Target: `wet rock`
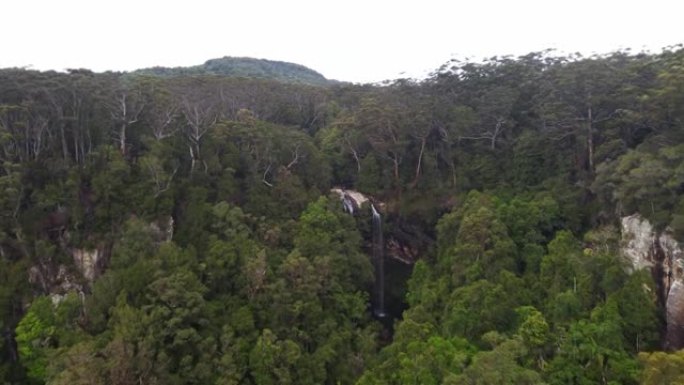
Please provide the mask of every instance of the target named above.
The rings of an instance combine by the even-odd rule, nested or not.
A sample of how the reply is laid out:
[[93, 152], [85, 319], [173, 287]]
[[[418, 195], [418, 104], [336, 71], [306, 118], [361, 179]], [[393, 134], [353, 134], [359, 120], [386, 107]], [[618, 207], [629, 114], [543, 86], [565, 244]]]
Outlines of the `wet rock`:
[[622, 254], [629, 262], [633, 271], [646, 269], [650, 271], [656, 286], [658, 303], [665, 308], [667, 328], [665, 335], [664, 347], [670, 350], [677, 350], [684, 347], [684, 257], [680, 243], [670, 234], [668, 230], [658, 233], [646, 218], [637, 214], [622, 218]]
[[369, 198], [363, 194], [357, 191], [351, 190], [347, 190], [339, 188], [332, 188], [331, 192], [338, 195], [342, 201], [343, 207], [348, 213], [353, 214], [359, 210], [363, 204], [369, 201]]

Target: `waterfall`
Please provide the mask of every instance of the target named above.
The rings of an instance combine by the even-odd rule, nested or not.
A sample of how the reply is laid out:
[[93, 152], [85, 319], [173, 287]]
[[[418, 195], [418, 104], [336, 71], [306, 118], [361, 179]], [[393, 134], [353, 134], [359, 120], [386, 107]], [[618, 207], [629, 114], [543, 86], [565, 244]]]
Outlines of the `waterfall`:
[[348, 196], [344, 195], [342, 199], [343, 209], [346, 212], [353, 215], [355, 210], [354, 205], [351, 200]]
[[381, 318], [386, 317], [384, 299], [384, 292], [385, 288], [384, 281], [384, 245], [382, 229], [382, 217], [371, 203], [373, 232], [373, 258], [375, 266], [375, 273], [376, 277], [375, 282], [375, 289], [376, 295], [374, 307], [374, 313], [377, 317]]

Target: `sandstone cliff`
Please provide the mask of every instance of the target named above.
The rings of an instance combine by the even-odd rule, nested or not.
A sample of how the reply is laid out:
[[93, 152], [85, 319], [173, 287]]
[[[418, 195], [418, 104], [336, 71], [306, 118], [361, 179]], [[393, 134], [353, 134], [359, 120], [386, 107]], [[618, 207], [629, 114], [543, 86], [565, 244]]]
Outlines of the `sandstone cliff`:
[[649, 269], [655, 281], [659, 303], [665, 308], [667, 328], [665, 335], [664, 348], [671, 350], [684, 348], [684, 255], [678, 241], [667, 231], [656, 231], [649, 221], [637, 214], [622, 218], [621, 222], [622, 234], [622, 253], [634, 270]]

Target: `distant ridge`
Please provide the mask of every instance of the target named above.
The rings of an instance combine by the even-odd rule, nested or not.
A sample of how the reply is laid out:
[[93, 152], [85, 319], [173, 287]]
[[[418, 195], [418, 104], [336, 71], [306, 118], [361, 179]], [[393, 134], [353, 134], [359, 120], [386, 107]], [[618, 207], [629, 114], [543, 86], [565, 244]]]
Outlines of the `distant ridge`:
[[233, 77], [258, 78], [275, 80], [292, 83], [298, 83], [316, 85], [329, 85], [337, 82], [327, 79], [321, 74], [305, 66], [293, 63], [245, 57], [222, 57], [224, 58], [211, 59], [200, 65], [185, 67], [154, 67], [137, 70], [132, 73], [168, 77], [195, 75], [213, 75]]

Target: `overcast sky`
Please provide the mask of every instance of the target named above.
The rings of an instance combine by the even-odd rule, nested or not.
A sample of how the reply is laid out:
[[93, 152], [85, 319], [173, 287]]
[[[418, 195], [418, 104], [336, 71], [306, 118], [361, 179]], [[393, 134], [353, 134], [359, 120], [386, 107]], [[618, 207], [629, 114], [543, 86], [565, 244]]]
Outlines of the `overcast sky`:
[[369, 82], [400, 77], [420, 77], [454, 57], [471, 57], [476, 60], [486, 56], [510, 54], [518, 55], [553, 47], [565, 52], [607, 52], [622, 48], [658, 50], [662, 47], [684, 42], [684, 28], [682, 21], [684, 2], [676, 0], [623, 1], [601, 0], [445, 0], [395, 1], [375, 0], [270, 0], [216, 1], [208, 0], [175, 1], [123, 0], [1, 0], [0, 5], [0, 67], [25, 66], [36, 69], [88, 68], [96, 71], [113, 70], [130, 70], [157, 65], [180, 66], [200, 64], [208, 59], [225, 56], [246, 56], [294, 62], [313, 68], [329, 78], [358, 82]]

